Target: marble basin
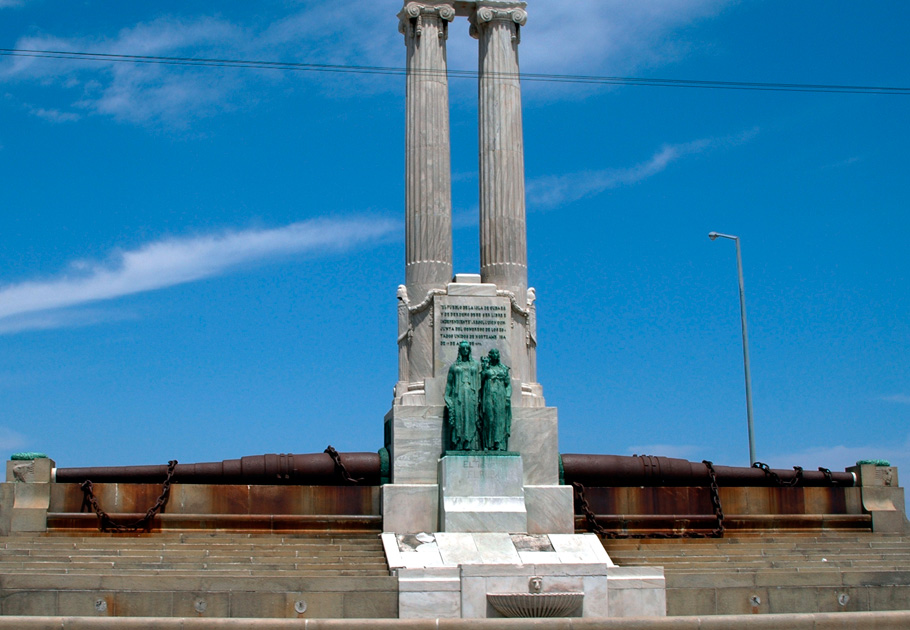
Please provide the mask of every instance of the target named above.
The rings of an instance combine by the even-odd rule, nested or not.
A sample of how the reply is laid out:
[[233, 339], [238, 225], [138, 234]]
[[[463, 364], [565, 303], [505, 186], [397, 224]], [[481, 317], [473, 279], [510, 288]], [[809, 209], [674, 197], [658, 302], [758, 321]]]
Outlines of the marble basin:
[[505, 617], [521, 618], [540, 617], [564, 617], [578, 609], [582, 603], [584, 594], [579, 592], [551, 592], [549, 593], [513, 593], [487, 594], [488, 601], [497, 611]]

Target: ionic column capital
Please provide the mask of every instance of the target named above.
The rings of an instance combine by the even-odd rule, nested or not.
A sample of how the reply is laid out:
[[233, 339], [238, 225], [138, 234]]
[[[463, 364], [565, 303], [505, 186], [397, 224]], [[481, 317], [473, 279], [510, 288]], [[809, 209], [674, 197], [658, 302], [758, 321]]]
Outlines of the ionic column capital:
[[[406, 2], [399, 14], [399, 33], [416, 37], [421, 37], [420, 20], [425, 17], [437, 18], [443, 22], [451, 22], [455, 16], [455, 9], [452, 2], [439, 2], [432, 0]], [[440, 37], [444, 36], [441, 30]]]
[[519, 26], [523, 26], [527, 23], [528, 15], [526, 9], [527, 3], [522, 1], [508, 1], [487, 0], [477, 3], [475, 10], [469, 18], [471, 24], [470, 33], [472, 37], [479, 38], [479, 29], [485, 24], [495, 21], [501, 21], [512, 22]]

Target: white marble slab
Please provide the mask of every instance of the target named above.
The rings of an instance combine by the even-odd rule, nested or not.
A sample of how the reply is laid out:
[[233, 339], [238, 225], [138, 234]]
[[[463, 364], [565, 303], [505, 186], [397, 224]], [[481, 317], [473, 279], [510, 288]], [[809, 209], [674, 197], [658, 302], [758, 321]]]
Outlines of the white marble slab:
[[399, 533], [409, 533], [432, 532], [438, 530], [438, 507], [439, 493], [437, 485], [425, 484], [387, 484], [382, 486], [382, 503], [383, 527], [385, 531]]
[[525, 502], [528, 515], [528, 532], [544, 534], [572, 534], [574, 530], [574, 514], [573, 491], [571, 486], [554, 485], [556, 486], [525, 486]]
[[508, 534], [502, 533], [487, 533], [483, 534], [475, 534], [473, 537], [482, 561], [480, 562], [492, 564], [517, 564], [521, 562], [520, 558], [511, 539]]

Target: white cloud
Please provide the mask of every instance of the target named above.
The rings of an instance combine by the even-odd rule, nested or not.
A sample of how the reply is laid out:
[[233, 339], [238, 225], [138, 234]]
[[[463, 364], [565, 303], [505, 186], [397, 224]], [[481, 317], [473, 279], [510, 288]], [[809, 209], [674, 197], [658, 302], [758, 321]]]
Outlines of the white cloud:
[[22, 282], [0, 288], [0, 333], [27, 329], [54, 327], [77, 324], [85, 319], [85, 313], [74, 313], [72, 319], [58, 313], [49, 316], [47, 312], [159, 289], [215, 276], [239, 265], [284, 255], [338, 250], [379, 240], [395, 232], [399, 228], [395, 221], [383, 219], [353, 219], [339, 220], [317, 219], [273, 229], [255, 229], [211, 235], [155, 241], [133, 250], [116, 252], [104, 263], [80, 261], [71, 264], [70, 271], [54, 279]]
[[904, 394], [894, 394], [896, 395], [885, 396], [880, 399], [884, 401], [901, 404], [910, 404], [910, 395]]
[[[8, 63], [0, 67], [0, 77], [10, 81], [35, 81], [44, 86], [60, 88], [69, 96], [74, 112], [59, 112], [61, 116], [74, 115], [76, 110], [103, 114], [131, 122], [165, 121], [179, 124], [196, 117], [204, 116], [233, 103], [238, 80], [236, 72], [215, 68], [193, 68], [169, 65], [121, 63], [72, 59], [45, 59], [30, 57], [12, 57]], [[243, 39], [243, 29], [223, 20], [204, 17], [191, 20], [163, 18], [122, 30], [113, 38], [85, 38], [71, 39], [48, 36], [24, 36], [15, 44], [17, 49], [67, 51], [162, 56], [215, 56]], [[38, 111], [53, 111], [48, 108], [34, 107]]]
[[[330, 3], [306, 0], [291, 13], [260, 17], [266, 24], [241, 24], [218, 17], [202, 16], [184, 18], [164, 17], [125, 28], [111, 37], [24, 36], [14, 46], [19, 49], [81, 51], [115, 54], [251, 59], [335, 64], [404, 67], [405, 59], [402, 37], [397, 31], [397, 13], [401, 4], [371, 0], [339, 0]], [[37, 81], [66, 91], [74, 111], [89, 111], [129, 122], [183, 125], [194, 119], [255, 102], [250, 89], [259, 80], [280, 81], [292, 76], [317, 78], [325, 89], [344, 89], [349, 96], [362, 96], [364, 89], [401, 89], [400, 79], [359, 75], [353, 90], [350, 81], [334, 82], [327, 88], [324, 74], [214, 68], [189, 68], [184, 66], [14, 57], [0, 65], [0, 79]], [[733, 0], [580, 0], [531, 2], [529, 21], [521, 48], [522, 67], [525, 72], [576, 74], [620, 74], [669, 62], [687, 55], [692, 45], [672, 36], [673, 30], [714, 15]], [[468, 36], [468, 23], [460, 17], [451, 27], [448, 45], [451, 68], [476, 70], [477, 42]], [[544, 89], [529, 88], [531, 98], [552, 98], [591, 89], [547, 84]], [[452, 82], [459, 95], [476, 91], [471, 80]]]
[[810, 447], [800, 450], [773, 454], [760, 458], [774, 468], [790, 468], [795, 465], [802, 466], [807, 469], [812, 470], [820, 466], [835, 470], [841, 470], [854, 465], [857, 461], [865, 459], [886, 459], [893, 465], [903, 468], [910, 463], [907, 453], [910, 448], [910, 436], [906, 436], [902, 443], [897, 440], [885, 444], [869, 445], [840, 445], [817, 447]]
[[56, 123], [67, 122], [73, 122], [80, 119], [81, 115], [71, 112], [62, 112], [56, 109], [30, 108], [29, 113], [40, 118]]
[[607, 190], [638, 183], [662, 172], [670, 165], [684, 157], [699, 154], [713, 148], [734, 146], [747, 141], [757, 135], [758, 131], [754, 129], [736, 136], [710, 139], [702, 139], [686, 143], [664, 145], [646, 161], [626, 168], [615, 168], [592, 171], [585, 171], [554, 176], [543, 176], [530, 179], [527, 184], [527, 199], [530, 207], [551, 208], [599, 194]]

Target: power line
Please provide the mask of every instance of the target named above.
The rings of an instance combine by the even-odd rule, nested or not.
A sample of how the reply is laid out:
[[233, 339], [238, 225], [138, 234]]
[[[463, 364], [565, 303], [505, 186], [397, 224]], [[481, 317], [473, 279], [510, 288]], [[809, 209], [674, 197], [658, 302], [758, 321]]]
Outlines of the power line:
[[[198, 67], [210, 67], [315, 72], [369, 74], [402, 76], [408, 74], [405, 68], [395, 67], [285, 62], [278, 61], [136, 55], [66, 51], [15, 49], [0, 48], [0, 55], [6, 56], [89, 61], [112, 63], [153, 64]], [[527, 73], [515, 74], [499, 73], [493, 76], [500, 78], [517, 78], [526, 81], [602, 85], [620, 85], [737, 90], [822, 93], [866, 94], [910, 95], [910, 88], [904, 87], [822, 84], [719, 81], [680, 79]], [[457, 78], [476, 78], [480, 75], [477, 71], [456, 70], [447, 70], [447, 76]], [[439, 75], [439, 71], [420, 71], [424, 75]]]

